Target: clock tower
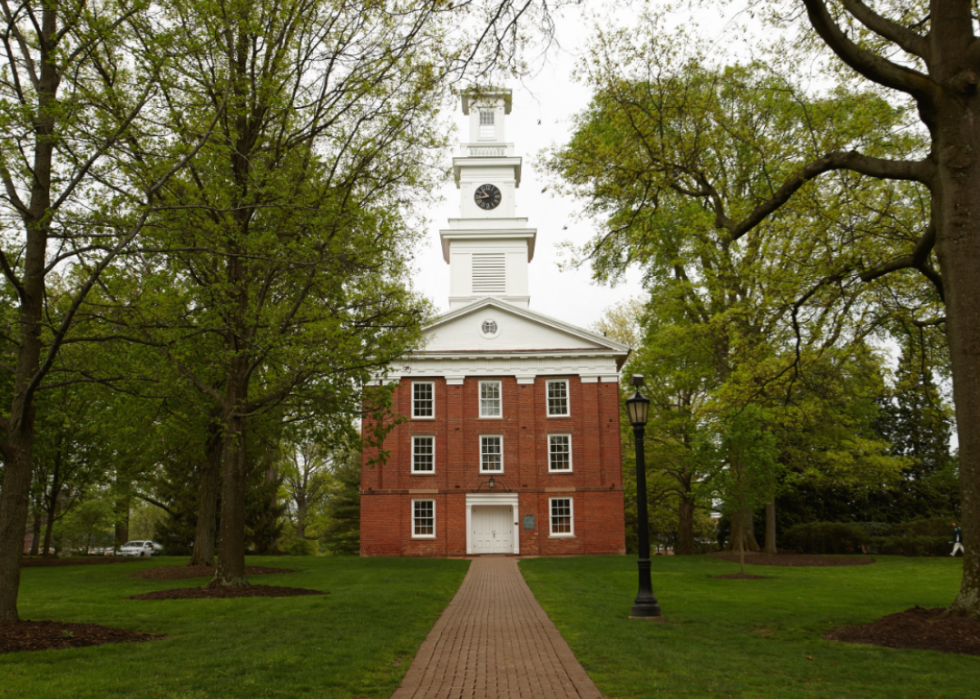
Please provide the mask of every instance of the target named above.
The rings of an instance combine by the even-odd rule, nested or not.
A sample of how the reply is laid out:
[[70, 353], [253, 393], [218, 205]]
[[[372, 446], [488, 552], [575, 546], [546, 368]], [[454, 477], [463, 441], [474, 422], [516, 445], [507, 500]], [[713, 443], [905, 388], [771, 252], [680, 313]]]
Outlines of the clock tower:
[[377, 416], [368, 406], [361, 424], [365, 447], [362, 453], [360, 551], [363, 556], [455, 556], [491, 554], [572, 555], [626, 553], [620, 434], [619, 372], [630, 351], [623, 343], [529, 309], [528, 268], [534, 252], [536, 233], [518, 213], [516, 198], [523, 166], [506, 137], [506, 121], [513, 103], [510, 89], [484, 88], [463, 92], [461, 109], [468, 118], [468, 135], [452, 165], [460, 197], [460, 212], [440, 234], [444, 258], [450, 269], [450, 310], [427, 322], [419, 346], [388, 365], [365, 388], [389, 385], [391, 413], [398, 416], [380, 446], [374, 442]]
[[469, 140], [461, 144], [461, 155], [453, 159], [454, 178], [461, 195], [460, 217], [449, 219], [449, 228], [439, 231], [444, 258], [450, 266], [450, 310], [457, 310], [485, 297], [494, 297], [525, 310], [529, 306], [528, 264], [533, 258], [536, 230], [527, 226], [527, 218], [517, 218], [516, 192], [521, 180], [522, 158], [513, 156], [513, 143], [506, 142], [506, 118], [511, 112], [512, 90], [495, 88], [471, 88], [462, 94], [462, 112], [469, 117]]

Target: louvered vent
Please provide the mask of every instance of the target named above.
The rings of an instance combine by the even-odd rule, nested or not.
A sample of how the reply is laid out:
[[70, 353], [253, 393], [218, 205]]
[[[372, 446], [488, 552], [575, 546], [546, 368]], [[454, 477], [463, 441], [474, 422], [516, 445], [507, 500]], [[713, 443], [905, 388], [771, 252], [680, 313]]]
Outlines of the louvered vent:
[[472, 265], [473, 269], [472, 286], [474, 294], [489, 294], [504, 293], [506, 289], [505, 254], [473, 254]]

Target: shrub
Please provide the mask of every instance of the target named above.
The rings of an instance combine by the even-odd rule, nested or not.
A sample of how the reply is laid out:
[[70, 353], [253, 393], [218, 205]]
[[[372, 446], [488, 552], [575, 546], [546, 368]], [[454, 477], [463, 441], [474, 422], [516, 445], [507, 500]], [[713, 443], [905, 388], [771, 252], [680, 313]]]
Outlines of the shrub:
[[813, 522], [795, 525], [785, 532], [785, 540], [791, 548], [800, 553], [815, 554], [844, 554], [861, 553], [861, 546], [868, 543], [869, 537], [865, 528], [857, 524], [851, 523], [823, 522]]
[[875, 540], [877, 551], [882, 554], [912, 556], [935, 556], [948, 555], [951, 549], [950, 536], [886, 536]]
[[952, 532], [952, 521], [956, 518], [951, 517], [936, 517], [925, 519], [919, 519], [892, 525], [889, 534], [893, 536], [926, 537], [942, 537], [947, 541], [951, 540]]
[[933, 517], [898, 523], [870, 522], [844, 523], [828, 522], [813, 522], [796, 525], [785, 531], [785, 541], [798, 553], [837, 554], [872, 552], [889, 555], [920, 556], [931, 556], [948, 555], [951, 548], [951, 528], [952, 517]]
[[309, 540], [297, 538], [293, 540], [287, 550], [290, 555], [297, 556], [312, 556], [317, 554], [318, 547], [316, 543]]

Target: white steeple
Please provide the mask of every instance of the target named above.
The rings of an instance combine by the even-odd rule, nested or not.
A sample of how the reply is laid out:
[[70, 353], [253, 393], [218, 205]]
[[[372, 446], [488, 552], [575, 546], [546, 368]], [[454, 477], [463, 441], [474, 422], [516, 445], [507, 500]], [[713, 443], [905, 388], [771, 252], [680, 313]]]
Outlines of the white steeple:
[[461, 144], [461, 156], [453, 159], [454, 177], [461, 196], [460, 218], [449, 219], [450, 228], [440, 231], [444, 258], [450, 266], [450, 309], [455, 310], [487, 296], [494, 296], [521, 308], [528, 308], [528, 264], [533, 257], [536, 230], [527, 227], [527, 218], [516, 218], [516, 192], [521, 180], [521, 157], [513, 157], [513, 144], [505, 142], [505, 120], [511, 109], [512, 100], [511, 89], [491, 88], [470, 88], [462, 94], [463, 113], [469, 116], [469, 141]]

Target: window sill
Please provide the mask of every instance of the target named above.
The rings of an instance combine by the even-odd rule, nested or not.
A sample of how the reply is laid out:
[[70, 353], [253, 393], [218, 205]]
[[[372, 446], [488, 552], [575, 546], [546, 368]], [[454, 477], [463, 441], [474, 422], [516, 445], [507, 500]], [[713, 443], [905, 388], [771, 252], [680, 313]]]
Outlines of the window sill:
[[411, 471], [410, 474], [412, 476], [433, 476], [438, 475], [433, 471], [425, 471], [421, 472]]
[[435, 535], [427, 536], [429, 535], [424, 536], [418, 535], [412, 535], [411, 538], [413, 540], [434, 540], [437, 538]]
[[435, 418], [434, 414], [433, 416], [413, 416], [412, 415], [411, 420], [420, 420], [425, 421], [432, 420], [436, 419]]
[[550, 534], [548, 538], [551, 539], [573, 539], [578, 538], [573, 534]]

